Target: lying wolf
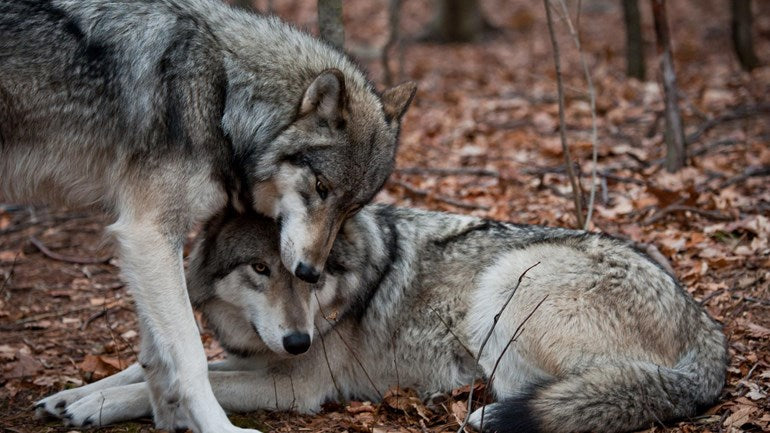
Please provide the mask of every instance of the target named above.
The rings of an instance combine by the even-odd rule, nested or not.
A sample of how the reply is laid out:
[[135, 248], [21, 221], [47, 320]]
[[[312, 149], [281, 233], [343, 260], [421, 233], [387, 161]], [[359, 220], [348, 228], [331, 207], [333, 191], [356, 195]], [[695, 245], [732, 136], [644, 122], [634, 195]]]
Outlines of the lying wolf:
[[172, 430], [186, 426], [199, 433], [236, 432], [216, 401], [206, 376], [206, 362], [185, 288], [181, 250], [187, 232], [195, 223], [205, 221], [228, 204], [244, 210], [252, 208], [282, 222], [280, 254], [284, 265], [302, 280], [317, 281], [342, 220], [373, 197], [392, 171], [400, 120], [414, 93], [414, 84], [406, 84], [378, 94], [353, 62], [329, 46], [277, 20], [230, 8], [220, 0], [0, 0], [0, 191], [10, 200], [64, 202], [71, 205], [94, 205], [116, 216], [110, 230], [118, 242], [122, 272], [136, 302], [142, 334], [141, 363], [145, 365], [157, 427]]
[[[210, 364], [210, 378], [218, 401], [229, 411], [272, 409], [314, 412], [327, 400], [337, 398], [378, 399], [390, 386], [413, 387], [425, 396], [469, 383], [476, 372], [489, 378], [499, 358], [491, 385], [498, 401], [483, 408], [473, 412], [470, 423], [486, 432], [614, 432], [643, 428], [656, 422], [692, 416], [718, 398], [725, 378], [727, 351], [722, 330], [672, 277], [627, 242], [604, 235], [554, 228], [512, 224], [444, 213], [371, 205], [343, 224], [320, 282], [314, 285], [296, 279], [280, 265], [278, 228], [270, 221], [259, 217], [218, 216], [207, 225], [192, 260], [188, 276], [191, 300], [203, 313], [228, 355], [226, 362]], [[81, 388], [62, 392], [40, 402], [49, 412], [60, 406], [71, 425], [100, 425], [148, 415], [151, 410], [141, 368], [133, 366], [119, 374]], [[477, 365], [475, 359], [497, 315], [515, 288], [509, 305], [503, 310]]]

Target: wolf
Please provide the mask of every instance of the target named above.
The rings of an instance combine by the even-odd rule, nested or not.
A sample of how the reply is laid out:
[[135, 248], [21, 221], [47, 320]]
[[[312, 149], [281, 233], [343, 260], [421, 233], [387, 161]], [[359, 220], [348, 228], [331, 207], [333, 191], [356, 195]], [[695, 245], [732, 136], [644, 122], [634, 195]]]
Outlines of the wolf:
[[[598, 233], [507, 223], [467, 216], [371, 204], [345, 222], [333, 246], [320, 282], [313, 284], [295, 278], [280, 265], [278, 226], [265, 217], [221, 214], [208, 223], [194, 251], [188, 275], [190, 296], [227, 353], [227, 360], [210, 364], [210, 378], [218, 401], [229, 411], [272, 409], [316, 412], [326, 400], [353, 398], [379, 400], [390, 386], [411, 387], [425, 397], [469, 383], [475, 376], [489, 379], [497, 401], [473, 411], [470, 424], [483, 432], [613, 432], [635, 430], [660, 422], [692, 416], [718, 398], [725, 379], [727, 360], [726, 340], [721, 328], [664, 269], [629, 242]], [[101, 425], [148, 415], [151, 409], [141, 367], [133, 366], [118, 374], [81, 388], [62, 392], [40, 402], [41, 411], [55, 412], [58, 406], [72, 426]]]
[[147, 378], [156, 426], [171, 430], [187, 427], [199, 433], [235, 432], [215, 398], [207, 378], [206, 361], [187, 294], [182, 263], [182, 245], [189, 229], [229, 205], [241, 210], [254, 209], [280, 222], [280, 261], [294, 276], [312, 282], [318, 279], [342, 221], [372, 198], [392, 171], [400, 121], [416, 90], [412, 82], [378, 93], [351, 59], [326, 44], [272, 17], [262, 17], [210, 0], [0, 0], [0, 189], [7, 199], [28, 202], [44, 201], [101, 208], [116, 218], [108, 229], [117, 241], [122, 273], [135, 300], [142, 334], [140, 358]]

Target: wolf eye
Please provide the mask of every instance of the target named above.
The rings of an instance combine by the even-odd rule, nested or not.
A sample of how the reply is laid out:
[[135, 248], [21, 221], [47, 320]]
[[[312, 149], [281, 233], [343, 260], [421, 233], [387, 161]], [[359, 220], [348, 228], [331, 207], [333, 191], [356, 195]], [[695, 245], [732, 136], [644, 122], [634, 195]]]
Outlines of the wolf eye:
[[321, 179], [317, 178], [316, 183], [316, 190], [319, 196], [323, 201], [327, 198], [329, 191], [328, 187], [323, 183]]
[[270, 270], [268, 266], [262, 263], [258, 262], [257, 263], [253, 263], [251, 266], [253, 270], [257, 273], [262, 275], [269, 276], [270, 274]]

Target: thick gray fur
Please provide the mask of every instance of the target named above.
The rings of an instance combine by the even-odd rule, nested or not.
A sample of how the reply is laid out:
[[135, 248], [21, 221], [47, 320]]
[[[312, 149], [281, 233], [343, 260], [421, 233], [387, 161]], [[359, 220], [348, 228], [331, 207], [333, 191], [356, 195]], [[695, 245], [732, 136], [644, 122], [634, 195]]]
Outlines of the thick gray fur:
[[392, 171], [400, 120], [414, 93], [414, 84], [405, 84], [378, 94], [362, 73], [344, 54], [273, 17], [261, 17], [212, 0], [0, 0], [0, 190], [7, 200], [43, 201], [100, 207], [117, 218], [109, 229], [118, 242], [123, 274], [136, 301], [142, 334], [141, 362], [146, 368], [157, 427], [170, 430], [186, 426], [199, 433], [237, 432], [215, 400], [206, 375], [206, 362], [185, 288], [181, 251], [187, 230], [229, 205], [242, 212], [252, 208], [281, 221], [281, 261], [291, 272], [309, 281], [318, 278], [341, 222], [352, 211], [369, 201]]
[[[269, 219], [221, 215], [210, 222], [194, 254], [188, 276], [190, 295], [229, 354], [225, 363], [212, 364], [210, 375], [217, 397], [227, 410], [290, 409], [313, 413], [325, 401], [337, 398], [379, 399], [390, 386], [414, 387], [424, 397], [469, 383], [474, 372], [489, 377], [497, 359], [501, 359], [491, 383], [498, 402], [485, 407], [471, 415], [472, 425], [486, 432], [516, 432], [630, 431], [693, 415], [717, 399], [724, 384], [727, 358], [725, 338], [720, 327], [665, 270], [627, 242], [604, 235], [571, 230], [504, 223], [464, 216], [371, 204], [345, 223], [334, 245], [321, 282], [311, 286], [283, 271], [277, 251], [278, 234]], [[79, 391], [65, 391], [41, 403], [51, 408], [63, 400], [73, 420], [92, 420], [99, 407], [109, 423], [143, 415], [149, 406], [141, 376], [131, 372], [90, 385]], [[307, 353], [292, 357], [282, 350], [276, 336], [298, 331], [311, 333], [313, 342]], [[531, 266], [500, 318], [477, 366], [474, 359], [497, 314], [522, 273]], [[521, 324], [521, 333], [503, 355], [505, 347]], [[268, 277], [253, 270], [273, 270]]]

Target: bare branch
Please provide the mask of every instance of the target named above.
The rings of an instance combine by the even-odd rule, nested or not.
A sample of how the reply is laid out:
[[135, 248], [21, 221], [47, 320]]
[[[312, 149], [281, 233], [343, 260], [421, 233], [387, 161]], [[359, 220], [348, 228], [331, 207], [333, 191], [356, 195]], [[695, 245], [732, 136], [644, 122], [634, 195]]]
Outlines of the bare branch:
[[675, 203], [662, 209], [641, 223], [643, 225], [648, 225], [657, 222], [669, 214], [681, 212], [689, 212], [697, 214], [713, 220], [724, 221], [732, 221], [735, 217], [721, 212], [702, 209]]
[[[488, 379], [488, 385], [485, 391], [485, 393], [492, 382], [497, 369], [504, 355], [507, 351], [512, 343], [517, 340], [523, 331], [523, 326], [534, 314], [545, 301], [548, 297], [547, 293], [522, 321], [515, 330], [511, 338], [501, 352], [496, 360]], [[482, 409], [482, 413], [480, 423], [480, 430], [483, 431], [483, 422], [485, 405]]]
[[321, 315], [326, 322], [330, 325], [331, 330], [335, 332], [340, 340], [362, 370], [367, 379], [380, 399], [381, 400], [383, 399], [383, 395], [379, 390], [366, 369], [360, 359], [355, 352], [350, 346], [346, 340], [339, 331], [334, 325], [328, 318], [328, 317], [321, 307], [321, 304], [316, 292], [315, 296]]
[[738, 107], [732, 111], [719, 115], [702, 123], [697, 130], [687, 136], [686, 143], [690, 144], [695, 142], [705, 133], [716, 126], [723, 123], [764, 114], [770, 114], [770, 104], [764, 103], [751, 106], [744, 106]]
[[490, 206], [483, 205], [460, 201], [450, 197], [431, 193], [431, 192], [416, 187], [406, 182], [396, 179], [392, 179], [391, 181], [402, 187], [408, 192], [415, 195], [423, 197], [427, 197], [461, 208], [476, 210], [489, 210]]
[[40, 240], [33, 236], [30, 236], [29, 240], [38, 250], [46, 256], [54, 260], [71, 263], [80, 264], [97, 264], [108, 263], [112, 256], [107, 256], [99, 258], [92, 258], [84, 257], [86, 258], [68, 256], [57, 253], [51, 250], [43, 244]]
[[[596, 99], [595, 90], [585, 57], [583, 54], [579, 33], [579, 28], [573, 27], [566, 4], [564, 0], [559, 0], [561, 6], [568, 26], [569, 31], [574, 41], [576, 46], [588, 88], [591, 116], [592, 170], [592, 176], [589, 200], [586, 217], [583, 227], [584, 230], [588, 230], [592, 216], [596, 193], [597, 175], [597, 163], [598, 155], [597, 151], [598, 143], [597, 130]], [[578, 1], [577, 21], [579, 26], [580, 7], [581, 3]]]
[[562, 74], [561, 69], [559, 45], [554, 31], [550, 0], [543, 0], [546, 11], [547, 23], [553, 50], [556, 73], [558, 97], [559, 115], [559, 128], [562, 147], [572, 189], [578, 228], [584, 226], [582, 196], [578, 186], [578, 182], [573, 167], [566, 136], [565, 106]]
[[[502, 314], [512, 299], [519, 287], [525, 275], [533, 268], [540, 264], [540, 262], [538, 262], [526, 269], [520, 274], [516, 283], [507, 298], [498, 312], [493, 318], [493, 323], [482, 342], [476, 357], [476, 366], [478, 367], [484, 348], [491, 337], [498, 322]], [[457, 433], [463, 433], [464, 429], [467, 424], [472, 412], [473, 390], [473, 386], [476, 379], [475, 374], [477, 369], [474, 369], [472, 375], [468, 399], [468, 408], [466, 416]]]
[[494, 170], [490, 170], [481, 168], [470, 167], [450, 168], [428, 167], [405, 167], [396, 169], [397, 173], [409, 174], [447, 176], [460, 176], [458, 175], [497, 177], [495, 178], [500, 178], [500, 173]]

